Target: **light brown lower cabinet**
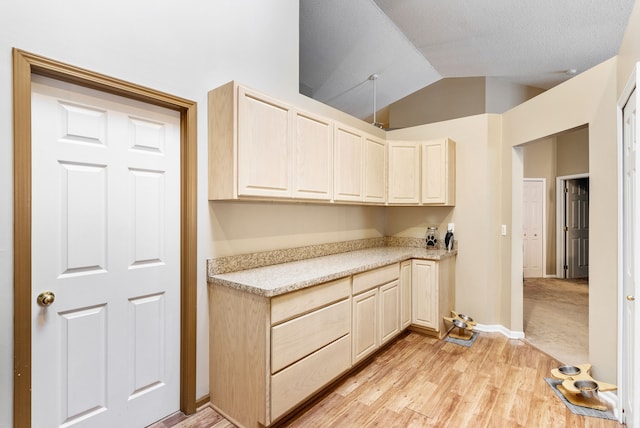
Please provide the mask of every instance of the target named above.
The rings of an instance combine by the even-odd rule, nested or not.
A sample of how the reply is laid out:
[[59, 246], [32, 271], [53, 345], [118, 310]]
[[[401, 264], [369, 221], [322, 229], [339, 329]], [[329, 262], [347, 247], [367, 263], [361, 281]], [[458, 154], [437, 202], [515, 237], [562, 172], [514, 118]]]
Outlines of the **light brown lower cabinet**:
[[449, 317], [455, 303], [455, 274], [454, 257], [448, 257], [437, 262], [429, 260], [412, 260], [411, 280], [412, 286], [412, 327], [416, 330], [442, 338], [447, 332], [447, 327], [444, 323], [443, 317]]
[[233, 423], [242, 427], [269, 426], [275, 422], [391, 340], [410, 324], [412, 299], [420, 299], [420, 303], [413, 302], [413, 322], [422, 322], [424, 317], [431, 319], [439, 307], [431, 302], [425, 305], [422, 299], [444, 296], [429, 290], [435, 274], [448, 272], [449, 264], [438, 272], [437, 267], [440, 262], [413, 261], [392, 264], [326, 283], [270, 298], [222, 285], [211, 284], [209, 296], [210, 318], [210, 397], [212, 406]]
[[210, 396], [212, 406], [237, 426], [247, 427], [268, 426], [351, 367], [351, 277], [338, 280], [271, 298], [215, 284], [210, 287]]
[[399, 264], [395, 263], [358, 274], [353, 276], [353, 294], [352, 351], [353, 364], [357, 364], [370, 355], [382, 345], [400, 333], [400, 311]]

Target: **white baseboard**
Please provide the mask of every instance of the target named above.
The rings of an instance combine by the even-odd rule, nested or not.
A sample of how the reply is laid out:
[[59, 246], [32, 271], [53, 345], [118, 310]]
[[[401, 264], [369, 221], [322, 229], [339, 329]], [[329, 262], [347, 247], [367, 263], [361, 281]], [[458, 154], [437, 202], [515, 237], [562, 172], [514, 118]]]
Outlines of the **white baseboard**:
[[491, 325], [477, 324], [474, 328], [474, 330], [482, 332], [498, 332], [502, 334], [510, 339], [522, 339], [525, 337], [524, 332], [516, 331], [512, 331], [501, 325], [495, 324], [496, 325]]
[[621, 415], [618, 408], [619, 401], [618, 397], [616, 392], [612, 391], [603, 391], [598, 392], [598, 396], [602, 401], [606, 402], [607, 407], [611, 409], [614, 415], [621, 424], [622, 421]]

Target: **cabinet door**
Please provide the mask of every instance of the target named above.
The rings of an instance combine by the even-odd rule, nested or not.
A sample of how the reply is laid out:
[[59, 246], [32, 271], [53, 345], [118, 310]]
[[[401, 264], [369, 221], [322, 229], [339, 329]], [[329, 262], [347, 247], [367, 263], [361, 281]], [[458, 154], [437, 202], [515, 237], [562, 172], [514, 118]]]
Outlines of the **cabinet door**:
[[422, 204], [455, 205], [455, 142], [448, 139], [441, 139], [425, 142], [422, 146]]
[[380, 286], [379, 291], [380, 311], [379, 309], [380, 329], [380, 345], [384, 344], [400, 332], [400, 292], [399, 281], [395, 280], [387, 284]]
[[296, 111], [294, 117], [294, 125], [295, 129], [293, 143], [293, 198], [328, 200], [332, 199], [333, 167], [333, 127], [331, 121], [304, 112]]
[[361, 201], [363, 193], [362, 191], [363, 161], [363, 139], [362, 134], [358, 131], [337, 124], [335, 125], [334, 152], [334, 200], [349, 201]]
[[386, 145], [385, 141], [370, 136], [366, 136], [364, 146], [365, 153], [364, 158], [364, 202], [384, 203], [386, 200]]
[[256, 94], [239, 86], [237, 129], [238, 135], [237, 165], [238, 195], [247, 196], [290, 197], [290, 187], [291, 116], [289, 107], [279, 103], [265, 96]]
[[411, 312], [412, 292], [411, 286], [412, 286], [411, 276], [412, 268], [411, 260], [408, 260], [401, 263], [400, 268], [400, 276], [399, 283], [400, 289], [401, 311], [400, 309], [401, 317], [401, 329], [407, 328], [412, 322]]
[[412, 322], [416, 325], [433, 329], [437, 331], [439, 327], [437, 273], [437, 263], [433, 261], [423, 260], [412, 260]]
[[353, 297], [353, 303], [352, 342], [352, 358], [354, 364], [366, 357], [379, 346], [377, 330], [378, 302], [378, 287]]
[[388, 142], [388, 204], [418, 204], [420, 200], [420, 144], [416, 142]]

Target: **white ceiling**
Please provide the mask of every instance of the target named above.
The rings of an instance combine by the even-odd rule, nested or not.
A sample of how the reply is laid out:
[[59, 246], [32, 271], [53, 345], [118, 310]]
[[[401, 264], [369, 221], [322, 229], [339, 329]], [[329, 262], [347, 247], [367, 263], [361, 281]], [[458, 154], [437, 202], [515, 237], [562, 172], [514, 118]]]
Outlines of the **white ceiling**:
[[373, 82], [368, 77], [376, 73], [376, 108], [380, 109], [442, 78], [487, 76], [503, 78], [511, 82], [548, 89], [570, 78], [564, 71], [574, 69], [579, 73], [617, 54], [634, 0], [347, 0], [346, 0], [300, 0], [300, 91], [361, 119], [373, 113]]

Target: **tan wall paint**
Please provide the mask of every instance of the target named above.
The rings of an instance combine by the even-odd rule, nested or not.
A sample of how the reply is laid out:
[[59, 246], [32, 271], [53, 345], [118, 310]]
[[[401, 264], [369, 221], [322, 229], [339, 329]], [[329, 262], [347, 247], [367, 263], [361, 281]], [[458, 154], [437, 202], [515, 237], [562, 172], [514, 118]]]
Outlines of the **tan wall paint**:
[[556, 252], [555, 232], [556, 198], [556, 166], [557, 162], [556, 149], [556, 137], [547, 138], [528, 144], [523, 147], [524, 163], [524, 178], [545, 178], [545, 202], [546, 210], [545, 214], [546, 234], [546, 265], [544, 274], [549, 275], [556, 275], [556, 262], [555, 258]]
[[471, 78], [452, 78], [442, 79], [394, 103], [389, 106], [389, 128], [403, 128], [485, 113], [485, 78], [481, 77]]
[[561, 134], [557, 136], [557, 176], [563, 176], [587, 173], [589, 172], [589, 132], [588, 127], [583, 127], [579, 129], [571, 132]]
[[404, 128], [485, 113], [501, 113], [545, 91], [544, 90], [513, 83], [497, 77], [468, 77], [464, 78], [444, 78], [388, 106], [388, 112], [383, 113], [382, 117], [388, 121], [388, 127], [392, 129]]
[[486, 77], [486, 90], [485, 113], [497, 113], [501, 114], [510, 109], [544, 92], [545, 90], [528, 86], [513, 83], [498, 77]]
[[309, 204], [301, 203], [238, 202], [225, 202], [209, 202], [213, 254], [217, 257], [335, 242], [384, 236], [385, 222], [385, 208], [377, 206]]
[[[512, 222], [512, 230], [520, 230], [522, 226], [522, 189], [515, 185], [522, 180], [522, 161], [512, 148], [531, 141], [588, 123], [590, 160], [589, 169], [591, 177], [590, 234], [590, 306], [589, 317], [590, 361], [594, 366], [594, 375], [610, 382], [616, 382], [617, 326], [617, 240], [615, 235], [617, 204], [615, 188], [617, 184], [616, 137], [616, 58], [605, 62], [513, 109], [503, 114], [503, 158], [502, 169], [505, 176], [502, 191], [503, 209], [501, 217]], [[511, 293], [504, 292], [505, 305], [511, 304], [511, 315], [500, 321], [514, 330], [522, 329], [522, 311], [521, 286], [522, 255], [516, 250], [522, 247], [522, 237], [514, 233], [502, 249], [502, 258], [511, 261], [502, 272], [503, 286], [509, 289]]]
[[456, 267], [456, 310], [469, 314], [481, 323], [492, 324], [498, 322], [499, 289], [498, 285], [501, 260], [497, 257], [499, 253], [500, 173], [500, 116], [485, 114], [388, 132], [387, 138], [394, 140], [425, 140], [447, 136], [456, 141], [457, 172], [456, 177], [456, 206], [452, 208], [436, 208], [400, 207], [388, 208], [387, 235], [424, 237], [426, 226], [432, 223], [440, 224], [440, 233], [444, 231], [448, 222], [455, 222], [455, 235], [459, 245]]

